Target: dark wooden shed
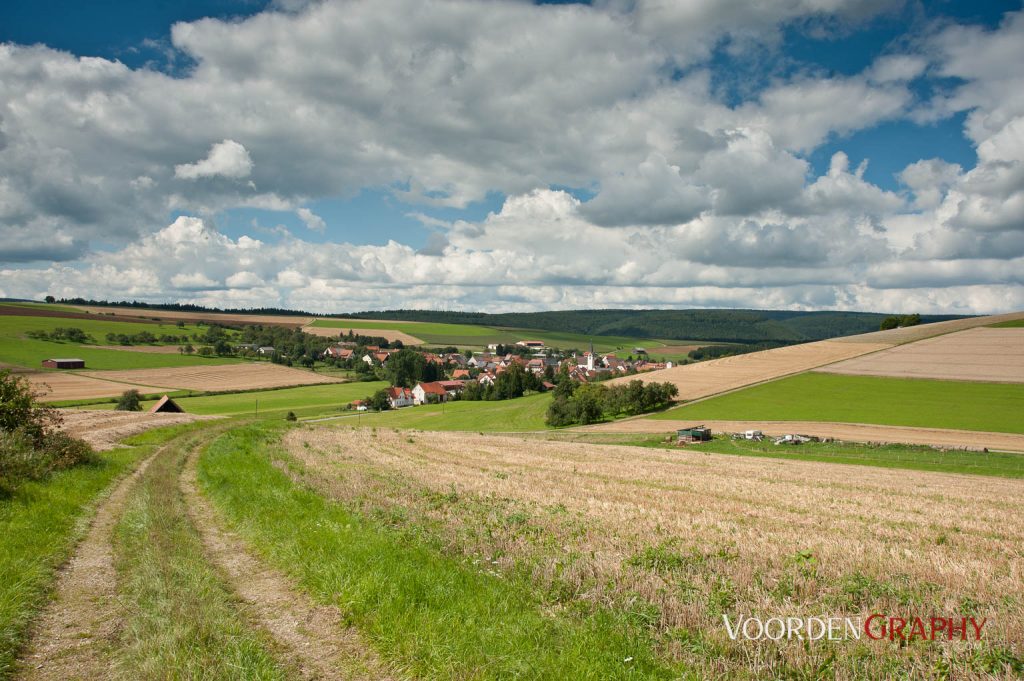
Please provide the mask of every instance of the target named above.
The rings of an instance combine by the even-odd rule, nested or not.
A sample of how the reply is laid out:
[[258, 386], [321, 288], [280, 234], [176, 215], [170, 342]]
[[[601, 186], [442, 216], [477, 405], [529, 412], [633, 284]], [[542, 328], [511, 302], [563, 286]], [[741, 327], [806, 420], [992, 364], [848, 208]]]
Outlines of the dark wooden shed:
[[711, 440], [711, 430], [703, 425], [677, 429], [677, 442], [683, 443], [688, 442], [702, 442]]
[[184, 413], [184, 409], [168, 396], [164, 395], [161, 399], [150, 408], [149, 413]]

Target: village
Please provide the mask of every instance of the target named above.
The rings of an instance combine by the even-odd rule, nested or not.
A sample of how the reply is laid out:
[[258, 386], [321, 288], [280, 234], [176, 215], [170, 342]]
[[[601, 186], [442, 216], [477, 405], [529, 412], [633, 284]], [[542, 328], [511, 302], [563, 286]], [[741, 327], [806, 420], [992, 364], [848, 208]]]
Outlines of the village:
[[[386, 372], [389, 363], [398, 352], [417, 352], [426, 364], [435, 368], [436, 380], [415, 381], [415, 385], [393, 385], [387, 389], [387, 407], [393, 409], [462, 399], [467, 390], [491, 388], [505, 372], [519, 370], [533, 378], [532, 383], [542, 391], [555, 389], [557, 381], [567, 378], [580, 383], [588, 383], [672, 367], [674, 363], [651, 361], [645, 348], [635, 347], [625, 359], [614, 353], [600, 354], [595, 352], [592, 344], [588, 351], [564, 353], [537, 340], [520, 340], [513, 345], [489, 344], [486, 351], [436, 352], [402, 349], [386, 349], [376, 345], [358, 346], [353, 342], [340, 342], [327, 347], [323, 354], [323, 359], [365, 366], [362, 370]], [[369, 405], [369, 400], [355, 400], [348, 406], [363, 412], [383, 405]]]

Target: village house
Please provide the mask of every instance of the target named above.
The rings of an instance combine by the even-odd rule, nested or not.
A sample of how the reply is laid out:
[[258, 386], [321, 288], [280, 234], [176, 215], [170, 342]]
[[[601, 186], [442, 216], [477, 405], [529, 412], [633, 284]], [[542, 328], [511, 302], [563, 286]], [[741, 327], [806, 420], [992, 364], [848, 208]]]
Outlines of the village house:
[[334, 345], [327, 348], [324, 353], [325, 356], [336, 359], [347, 360], [353, 356], [354, 350], [336, 345]]
[[546, 347], [543, 341], [535, 340], [521, 340], [516, 343], [517, 346], [524, 347], [532, 349], [542, 350]]
[[447, 390], [438, 382], [420, 382], [412, 390], [414, 402], [415, 405], [427, 404], [433, 401], [447, 401], [449, 397]]
[[274, 355], [276, 351], [273, 346], [262, 346], [257, 349], [257, 354], [264, 356], [269, 356]]
[[403, 407], [411, 406], [415, 403], [412, 389], [402, 387], [392, 387], [387, 390], [389, 404], [393, 410]]

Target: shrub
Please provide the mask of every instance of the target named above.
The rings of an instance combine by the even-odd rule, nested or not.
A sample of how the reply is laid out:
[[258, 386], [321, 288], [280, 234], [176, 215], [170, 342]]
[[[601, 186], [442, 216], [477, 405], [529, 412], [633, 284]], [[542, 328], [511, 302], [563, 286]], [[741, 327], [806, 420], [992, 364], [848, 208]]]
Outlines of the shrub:
[[297, 417], [295, 413], [293, 411], [289, 411], [286, 416], [286, 420], [289, 421], [297, 421]]
[[138, 389], [130, 389], [123, 392], [119, 398], [116, 405], [115, 410], [120, 411], [141, 411], [140, 396]]
[[22, 481], [42, 478], [54, 471], [93, 461], [95, 455], [88, 444], [56, 429], [61, 422], [56, 410], [38, 404], [27, 381], [6, 371], [0, 371], [0, 494], [9, 495]]

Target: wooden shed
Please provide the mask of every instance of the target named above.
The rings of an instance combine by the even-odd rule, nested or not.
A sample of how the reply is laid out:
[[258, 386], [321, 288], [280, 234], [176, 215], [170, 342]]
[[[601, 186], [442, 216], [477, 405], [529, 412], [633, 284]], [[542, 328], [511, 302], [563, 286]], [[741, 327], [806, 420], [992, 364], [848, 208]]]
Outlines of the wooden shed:
[[150, 408], [149, 413], [184, 413], [184, 409], [168, 396], [164, 395], [161, 399]]
[[680, 429], [677, 430], [677, 443], [703, 442], [712, 440], [711, 430], [703, 425], [699, 425]]
[[42, 361], [42, 366], [46, 368], [59, 369], [81, 369], [85, 368], [85, 362], [83, 359], [73, 358], [51, 358]]

